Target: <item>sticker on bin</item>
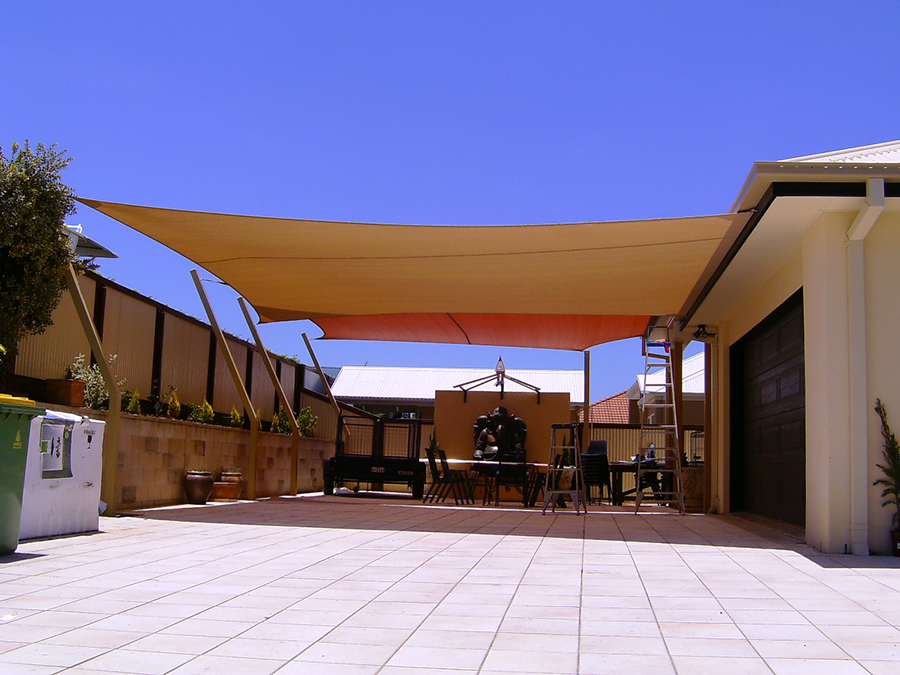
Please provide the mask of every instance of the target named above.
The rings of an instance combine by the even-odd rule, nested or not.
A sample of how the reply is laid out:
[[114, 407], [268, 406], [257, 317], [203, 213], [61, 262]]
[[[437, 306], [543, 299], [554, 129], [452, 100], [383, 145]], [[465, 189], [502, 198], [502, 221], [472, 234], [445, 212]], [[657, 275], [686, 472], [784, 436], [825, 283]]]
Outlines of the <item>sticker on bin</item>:
[[40, 443], [42, 464], [42, 478], [66, 478], [72, 476], [71, 467], [71, 438], [72, 430], [71, 425], [50, 423], [45, 420], [41, 428], [41, 439]]

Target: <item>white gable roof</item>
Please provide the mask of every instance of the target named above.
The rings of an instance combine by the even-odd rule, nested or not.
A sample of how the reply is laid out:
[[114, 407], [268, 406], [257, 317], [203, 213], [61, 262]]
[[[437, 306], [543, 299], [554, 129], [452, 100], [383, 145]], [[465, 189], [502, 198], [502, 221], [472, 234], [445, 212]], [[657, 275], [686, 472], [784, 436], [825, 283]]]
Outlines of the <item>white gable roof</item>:
[[[457, 385], [493, 375], [495, 371], [490, 369], [411, 368], [358, 366], [344, 366], [331, 388], [336, 398], [357, 401], [368, 399], [375, 401], [395, 401], [428, 402], [434, 401], [436, 390], [451, 390]], [[582, 404], [584, 399], [584, 376], [582, 371], [516, 370], [507, 368], [506, 375], [540, 388], [542, 393], [568, 392], [572, 404]], [[506, 378], [504, 388], [505, 392], [527, 392], [532, 391]], [[491, 391], [495, 390], [492, 382], [478, 387], [475, 391]]]
[[781, 160], [787, 162], [836, 163], [873, 163], [877, 164], [886, 163], [900, 163], [900, 141], [894, 141], [843, 150]]

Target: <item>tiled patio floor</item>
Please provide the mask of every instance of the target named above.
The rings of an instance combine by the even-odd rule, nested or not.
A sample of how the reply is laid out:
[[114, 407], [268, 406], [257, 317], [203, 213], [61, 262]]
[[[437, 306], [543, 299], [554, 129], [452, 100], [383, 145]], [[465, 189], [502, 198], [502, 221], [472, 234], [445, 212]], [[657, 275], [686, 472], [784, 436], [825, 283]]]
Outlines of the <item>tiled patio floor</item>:
[[16, 554], [0, 559], [0, 673], [81, 673], [318, 675], [610, 674], [888, 674], [900, 673], [900, 558], [824, 556], [783, 534], [733, 518], [622, 511], [576, 516], [570, 510], [553, 516], [519, 509], [425, 507], [412, 501], [355, 497], [305, 497], [145, 511], [143, 516], [101, 520], [102, 533], [21, 543]]

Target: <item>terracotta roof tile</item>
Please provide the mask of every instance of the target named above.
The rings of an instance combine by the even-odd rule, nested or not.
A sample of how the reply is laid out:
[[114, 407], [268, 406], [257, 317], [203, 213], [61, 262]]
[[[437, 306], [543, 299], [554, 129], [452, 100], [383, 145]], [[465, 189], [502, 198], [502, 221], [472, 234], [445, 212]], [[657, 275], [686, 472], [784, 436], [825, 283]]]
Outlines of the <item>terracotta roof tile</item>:
[[[626, 390], [610, 396], [595, 403], [590, 406], [590, 423], [619, 424], [627, 424], [630, 422], [629, 415], [629, 399], [625, 396]], [[580, 416], [580, 420], [583, 421], [583, 412]]]

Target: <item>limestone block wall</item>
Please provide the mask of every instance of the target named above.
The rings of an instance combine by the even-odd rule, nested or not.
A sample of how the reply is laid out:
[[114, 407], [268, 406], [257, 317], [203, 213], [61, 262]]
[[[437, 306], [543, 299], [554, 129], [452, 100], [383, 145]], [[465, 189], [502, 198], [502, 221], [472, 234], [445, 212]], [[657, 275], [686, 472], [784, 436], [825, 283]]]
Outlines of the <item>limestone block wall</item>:
[[[126, 510], [184, 503], [182, 483], [186, 470], [210, 470], [216, 477], [222, 469], [239, 468], [246, 478], [249, 470], [250, 431], [154, 417], [123, 414], [121, 418], [117, 479], [120, 509]], [[290, 487], [291, 436], [259, 432], [257, 448], [257, 497], [287, 495]], [[323, 462], [334, 453], [334, 441], [312, 438], [301, 438], [298, 468], [298, 492], [321, 491]], [[105, 420], [107, 412], [51, 405], [52, 409], [65, 411]]]

